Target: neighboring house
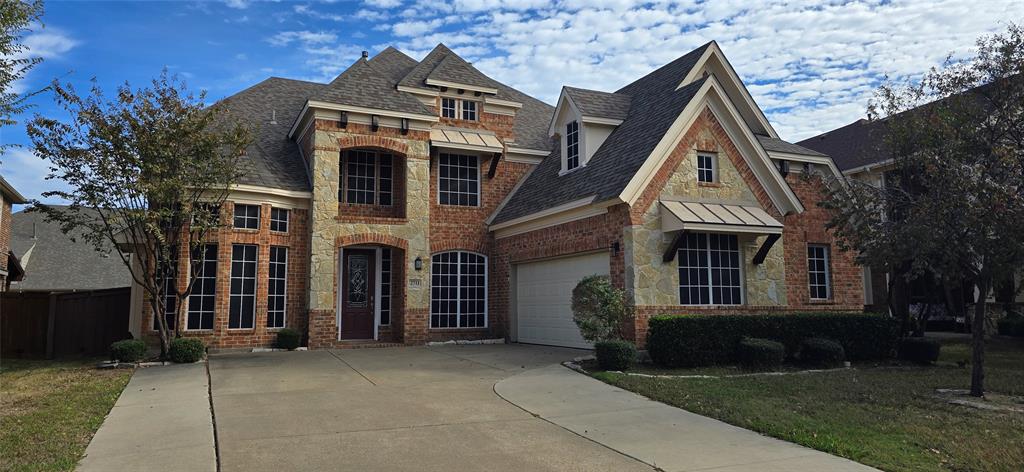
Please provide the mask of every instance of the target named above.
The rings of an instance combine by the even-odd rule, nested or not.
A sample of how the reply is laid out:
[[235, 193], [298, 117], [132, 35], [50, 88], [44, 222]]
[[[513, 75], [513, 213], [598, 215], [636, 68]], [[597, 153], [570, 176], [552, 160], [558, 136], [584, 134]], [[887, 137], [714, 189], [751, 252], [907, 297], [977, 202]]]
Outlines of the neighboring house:
[[15, 254], [11, 249], [11, 230], [12, 204], [26, 204], [29, 202], [0, 175], [0, 292], [7, 290], [11, 283], [21, 279], [24, 275], [23, 268]]
[[[502, 338], [520, 342], [584, 347], [569, 308], [572, 288], [584, 275], [605, 274], [629, 293], [638, 313], [628, 335], [642, 346], [649, 317], [664, 313], [740, 313], [863, 309], [861, 272], [849, 254], [839, 251], [823, 226], [828, 217], [815, 203], [821, 198], [822, 174], [839, 175], [828, 156], [781, 140], [715, 43], [709, 43], [612, 93], [564, 87], [555, 108], [488, 77], [441, 44], [419, 62], [390, 47], [370, 59], [366, 54], [327, 85], [272, 77], [224, 100], [231, 110], [259, 125], [256, 141], [246, 152], [248, 171], [221, 209], [230, 226], [210, 237], [204, 274], [174, 323], [216, 348], [265, 346], [273, 343], [276, 329], [288, 326], [307, 334], [310, 347], [321, 348], [368, 342], [416, 344], [442, 340]], [[183, 258], [169, 284], [183, 289], [188, 262]], [[153, 335], [151, 310], [143, 308], [141, 331]]]
[[[860, 119], [847, 125], [801, 141], [798, 145], [829, 155], [842, 173], [847, 177], [879, 187], [886, 185], [887, 173], [894, 169], [894, 160], [891, 154], [891, 149], [886, 139], [886, 120], [874, 120]], [[876, 310], [887, 310], [889, 274], [882, 269], [864, 267], [865, 304]], [[909, 286], [911, 302], [926, 300], [941, 300], [944, 296], [941, 287], [926, 280], [920, 280]], [[998, 294], [994, 293], [989, 296], [989, 301], [1024, 303], [1024, 292]], [[1019, 273], [1015, 278], [1012, 288], [1020, 286], [1024, 277]]]
[[126, 288], [132, 286], [132, 277], [118, 253], [98, 251], [90, 244], [76, 237], [76, 240], [62, 232], [59, 224], [47, 221], [44, 213], [33, 211], [22, 211], [14, 214], [11, 220], [11, 248], [20, 261], [25, 273], [23, 280], [12, 283], [9, 289], [13, 292], [76, 292], [117, 288]]

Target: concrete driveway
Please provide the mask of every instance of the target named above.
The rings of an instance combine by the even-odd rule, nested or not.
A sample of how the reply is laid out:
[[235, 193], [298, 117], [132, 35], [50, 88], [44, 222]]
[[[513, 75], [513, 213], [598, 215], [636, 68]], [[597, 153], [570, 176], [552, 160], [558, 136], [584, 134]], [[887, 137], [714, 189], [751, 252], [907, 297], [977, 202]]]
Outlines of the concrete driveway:
[[209, 364], [220, 463], [222, 471], [337, 470], [441, 471], [504, 470], [545, 471], [650, 471], [654, 468], [582, 437], [514, 406], [494, 393], [493, 386], [498, 380], [580, 355], [584, 351], [519, 345], [473, 345], [458, 346], [212, 355]]

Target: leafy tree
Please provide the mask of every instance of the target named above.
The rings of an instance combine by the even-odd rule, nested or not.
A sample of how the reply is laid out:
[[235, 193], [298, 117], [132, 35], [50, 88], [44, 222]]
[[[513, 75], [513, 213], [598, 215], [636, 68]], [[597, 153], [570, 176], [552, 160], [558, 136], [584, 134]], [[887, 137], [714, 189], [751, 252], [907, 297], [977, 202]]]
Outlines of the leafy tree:
[[[36, 93], [22, 94], [16, 93], [13, 89], [14, 84], [25, 76], [29, 70], [43, 60], [39, 57], [29, 57], [25, 55], [28, 49], [23, 42], [23, 37], [29, 30], [30, 25], [41, 18], [43, 11], [43, 4], [41, 0], [24, 1], [20, 0], [0, 0], [0, 129], [16, 124], [14, 116], [28, 109], [27, 99]], [[9, 146], [0, 142], [0, 157]]]
[[631, 314], [624, 291], [613, 286], [608, 276], [591, 275], [582, 279], [572, 291], [571, 308], [573, 312], [573, 318], [580, 330], [582, 337], [589, 342], [593, 342], [624, 339], [624, 334], [622, 329], [625, 322], [629, 319]]
[[[251, 138], [251, 131], [234, 119], [222, 103], [206, 108], [203, 94], [196, 96], [166, 70], [147, 88], [133, 90], [126, 84], [118, 88], [116, 96], [108, 99], [94, 81], [89, 94], [80, 97], [71, 86], [54, 81], [55, 101], [71, 118], [66, 122], [38, 115], [26, 126], [36, 154], [49, 161], [48, 179], [61, 179], [69, 189], [44, 192], [43, 197], [55, 197], [71, 203], [67, 208], [36, 205], [50, 220], [59, 222], [66, 233], [73, 231], [99, 250], [114, 245], [135, 256], [116, 251], [146, 294], [159, 331], [162, 355], [167, 355], [172, 337], [180, 336], [180, 321], [171, 330], [166, 319], [178, 320], [178, 311], [202, 272], [205, 252], [200, 249], [209, 234], [220, 226], [220, 207], [240, 173], [240, 159]], [[180, 292], [171, 284], [162, 283], [165, 275], [175, 275], [179, 255], [191, 254], [187, 287]], [[166, 314], [164, 297], [176, 297], [173, 312]]]
[[985, 301], [995, 281], [1005, 280], [1024, 263], [1024, 158], [1024, 27], [1011, 24], [1005, 32], [978, 39], [976, 57], [961, 61], [947, 60], [942, 68], [933, 68], [918, 82], [883, 84], [869, 108], [869, 119], [881, 121], [886, 131], [886, 145], [893, 159], [892, 170], [886, 175], [887, 185], [879, 187], [849, 179], [848, 186], [835, 186], [823, 206], [835, 210], [829, 225], [834, 228], [842, 246], [858, 251], [861, 263], [888, 268], [903, 264], [908, 280], [927, 272], [953, 286], [964, 281], [973, 282], [979, 292], [972, 317], [972, 366], [971, 395], [982, 396], [984, 391], [984, 338], [987, 314]]

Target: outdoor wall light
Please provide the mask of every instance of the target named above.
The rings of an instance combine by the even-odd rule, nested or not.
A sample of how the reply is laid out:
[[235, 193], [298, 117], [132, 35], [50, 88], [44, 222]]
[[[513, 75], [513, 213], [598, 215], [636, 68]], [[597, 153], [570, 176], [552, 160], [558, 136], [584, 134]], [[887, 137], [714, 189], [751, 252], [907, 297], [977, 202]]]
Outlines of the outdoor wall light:
[[414, 268], [417, 272], [418, 271], [422, 270], [423, 264], [422, 258], [418, 256], [414, 261]]
[[341, 128], [347, 128], [348, 122], [348, 114], [345, 110], [340, 113], [340, 118], [339, 122]]
[[401, 118], [400, 125], [401, 134], [405, 135], [406, 134], [408, 133], [409, 129], [409, 122], [408, 118]]
[[380, 119], [378, 115], [372, 115], [371, 118], [371, 130], [375, 132], [378, 131], [380, 124]]

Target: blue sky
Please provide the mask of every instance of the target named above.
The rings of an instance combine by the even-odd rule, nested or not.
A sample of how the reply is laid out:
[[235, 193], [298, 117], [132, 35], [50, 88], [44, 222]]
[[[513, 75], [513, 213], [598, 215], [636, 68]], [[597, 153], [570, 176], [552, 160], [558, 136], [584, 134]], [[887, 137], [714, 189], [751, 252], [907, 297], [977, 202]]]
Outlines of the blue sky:
[[[361, 50], [376, 52], [391, 44], [418, 59], [442, 41], [490, 76], [551, 103], [563, 84], [612, 91], [707, 41], [715, 39], [783, 138], [797, 140], [847, 124], [863, 116], [870, 94], [884, 77], [912, 78], [943, 61], [952, 52], [957, 58], [970, 56], [976, 36], [1004, 29], [1007, 21], [1024, 22], [1024, 2], [1007, 0], [964, 1], [934, 0], [808, 2], [799, 0], [754, 2], [743, 0], [634, 2], [629, 0], [458, 0], [453, 2], [388, 0], [314, 2], [229, 0], [225, 2], [48, 2], [43, 22], [27, 40], [34, 54], [46, 59], [16, 89], [33, 90], [58, 77], [84, 88], [92, 76], [107, 91], [126, 81], [141, 86], [165, 68], [182, 76], [192, 88], [207, 90], [211, 99], [227, 96], [271, 76], [327, 82], [358, 58]], [[45, 164], [25, 149], [17, 149], [3, 157], [0, 172], [27, 197], [36, 198], [55, 183], [44, 181]], [[23, 123], [0, 131], [4, 143], [26, 143]], [[39, 96], [35, 113], [52, 114], [49, 96]]]

